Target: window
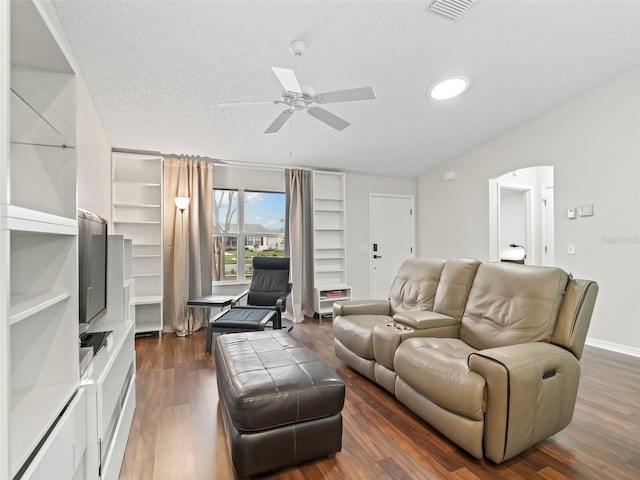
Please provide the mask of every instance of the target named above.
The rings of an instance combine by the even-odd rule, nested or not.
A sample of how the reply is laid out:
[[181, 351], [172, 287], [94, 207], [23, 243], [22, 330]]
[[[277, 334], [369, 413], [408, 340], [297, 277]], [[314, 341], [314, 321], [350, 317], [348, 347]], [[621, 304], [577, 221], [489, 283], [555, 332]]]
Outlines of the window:
[[213, 281], [248, 280], [252, 275], [252, 257], [257, 256], [284, 256], [285, 193], [279, 193], [243, 190], [214, 189], [213, 202], [213, 241], [214, 253]]

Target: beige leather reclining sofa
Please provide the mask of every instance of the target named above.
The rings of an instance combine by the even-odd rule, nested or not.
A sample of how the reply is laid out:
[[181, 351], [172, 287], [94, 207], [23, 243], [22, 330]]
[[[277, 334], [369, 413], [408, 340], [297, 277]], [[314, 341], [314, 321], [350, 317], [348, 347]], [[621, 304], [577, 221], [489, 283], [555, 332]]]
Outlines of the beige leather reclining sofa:
[[473, 456], [501, 463], [566, 427], [572, 418], [580, 375], [579, 363], [598, 290], [596, 282], [575, 279], [559, 268], [483, 262], [469, 259], [412, 259], [404, 262], [392, 285], [389, 300], [350, 301], [333, 304], [335, 354], [352, 368], [388, 390], [401, 402]]

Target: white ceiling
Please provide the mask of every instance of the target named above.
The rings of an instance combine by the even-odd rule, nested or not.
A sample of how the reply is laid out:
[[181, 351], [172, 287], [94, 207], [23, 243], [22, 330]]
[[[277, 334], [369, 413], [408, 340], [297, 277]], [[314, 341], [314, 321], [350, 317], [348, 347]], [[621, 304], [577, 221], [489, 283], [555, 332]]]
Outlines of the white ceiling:
[[[56, 9], [113, 147], [186, 154], [251, 163], [336, 169], [383, 175], [416, 177], [435, 166], [477, 147], [555, 107], [614, 78], [640, 66], [640, 1], [478, 0], [458, 22], [429, 11], [430, 1], [101, 1], [55, 0]], [[298, 62], [299, 82], [321, 92], [373, 85], [377, 100], [325, 105], [326, 109], [352, 123], [340, 133], [300, 111], [276, 134], [262, 134], [284, 107], [268, 104], [217, 106], [218, 102], [277, 100], [283, 92], [269, 66], [295, 68], [295, 59], [287, 52], [291, 40], [304, 40], [308, 49]], [[427, 90], [435, 81], [451, 75], [464, 75], [471, 79], [471, 88], [460, 98], [438, 103], [427, 98]]]

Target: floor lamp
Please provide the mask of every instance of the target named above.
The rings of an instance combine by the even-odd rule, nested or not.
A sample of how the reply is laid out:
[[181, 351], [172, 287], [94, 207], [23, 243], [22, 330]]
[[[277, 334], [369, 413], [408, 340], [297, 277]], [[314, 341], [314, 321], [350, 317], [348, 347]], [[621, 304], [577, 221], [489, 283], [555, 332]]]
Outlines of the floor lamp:
[[[180, 210], [181, 216], [180, 247], [183, 247], [184, 235], [184, 212], [189, 205], [190, 201], [190, 197], [181, 197], [177, 196], [174, 200], [176, 207]], [[185, 322], [188, 322], [188, 314], [184, 296], [184, 282], [183, 281], [181, 291], [181, 307], [183, 311]], [[191, 327], [187, 323], [186, 330], [177, 331], [175, 336], [184, 337], [191, 334]], [[174, 276], [178, 273], [174, 271]], [[184, 259], [184, 252], [182, 252]], [[187, 257], [187, 263], [188, 261], [188, 255]], [[184, 281], [184, 274], [183, 275], [183, 279]]]

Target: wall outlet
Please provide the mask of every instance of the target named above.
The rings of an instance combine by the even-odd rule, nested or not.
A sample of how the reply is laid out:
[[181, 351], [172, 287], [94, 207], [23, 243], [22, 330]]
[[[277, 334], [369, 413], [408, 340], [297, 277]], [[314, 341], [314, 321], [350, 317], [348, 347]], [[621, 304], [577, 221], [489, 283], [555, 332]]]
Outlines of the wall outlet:
[[571, 255], [575, 255], [575, 244], [571, 243], [570, 243], [568, 244], [567, 245], [567, 254]]

